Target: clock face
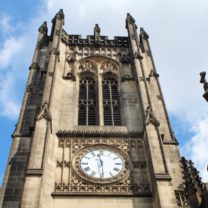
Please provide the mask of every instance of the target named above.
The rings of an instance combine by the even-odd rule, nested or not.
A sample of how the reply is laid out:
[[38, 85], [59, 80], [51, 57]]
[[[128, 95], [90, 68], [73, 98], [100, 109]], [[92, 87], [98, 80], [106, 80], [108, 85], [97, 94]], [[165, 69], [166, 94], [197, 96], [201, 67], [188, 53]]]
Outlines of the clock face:
[[111, 178], [118, 175], [122, 170], [123, 168], [123, 157], [111, 150], [105, 149], [100, 148], [100, 149], [91, 150], [83, 155], [80, 161], [80, 166], [83, 172], [87, 175], [94, 178], [101, 179], [106, 179]]

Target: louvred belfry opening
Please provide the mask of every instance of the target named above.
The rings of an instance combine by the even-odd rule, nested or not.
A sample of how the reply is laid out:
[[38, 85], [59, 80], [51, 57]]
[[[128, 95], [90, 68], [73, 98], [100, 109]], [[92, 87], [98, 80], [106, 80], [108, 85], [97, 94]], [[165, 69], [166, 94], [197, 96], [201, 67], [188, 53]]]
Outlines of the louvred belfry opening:
[[118, 85], [117, 80], [112, 77], [108, 75], [106, 75], [103, 80], [102, 83], [103, 100], [104, 124], [105, 125], [111, 125], [115, 126], [117, 125], [121, 125], [121, 124], [120, 105], [118, 91]]
[[79, 111], [78, 124], [81, 125], [97, 125], [97, 121], [96, 108], [97, 110], [96, 101], [96, 84], [95, 80], [91, 77], [89, 76], [85, 76], [87, 77], [83, 77], [80, 79], [79, 98]]

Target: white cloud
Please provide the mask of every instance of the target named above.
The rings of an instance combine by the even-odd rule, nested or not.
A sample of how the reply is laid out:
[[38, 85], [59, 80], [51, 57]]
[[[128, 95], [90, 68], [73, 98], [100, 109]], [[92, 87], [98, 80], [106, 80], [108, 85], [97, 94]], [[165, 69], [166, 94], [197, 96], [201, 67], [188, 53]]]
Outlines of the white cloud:
[[8, 117], [12, 119], [16, 119], [19, 113], [19, 110], [20, 108], [18, 104], [17, 100], [15, 100], [15, 92], [16, 94], [14, 87], [14, 80], [13, 75], [9, 74], [8, 74], [5, 76], [1, 77], [0, 82], [0, 115]]
[[208, 157], [207, 151], [208, 145], [208, 117], [207, 119], [201, 120], [198, 124], [198, 125], [193, 127], [193, 132], [194, 130], [195, 134], [187, 144], [182, 147], [182, 153], [188, 158], [189, 158], [193, 161], [195, 166], [197, 167], [200, 172], [200, 174], [204, 180], [208, 182], [208, 171], [207, 173]]
[[20, 39], [17, 39], [12, 37], [8, 39], [4, 42], [2, 49], [0, 49], [0, 69], [2, 68], [6, 68], [8, 65], [12, 63], [13, 59], [12, 59], [15, 53], [16, 54], [21, 48], [22, 44]]
[[10, 17], [7, 15], [2, 15], [4, 16], [0, 16], [0, 25], [1, 33], [7, 33], [11, 31], [12, 29], [12, 27], [10, 23]]

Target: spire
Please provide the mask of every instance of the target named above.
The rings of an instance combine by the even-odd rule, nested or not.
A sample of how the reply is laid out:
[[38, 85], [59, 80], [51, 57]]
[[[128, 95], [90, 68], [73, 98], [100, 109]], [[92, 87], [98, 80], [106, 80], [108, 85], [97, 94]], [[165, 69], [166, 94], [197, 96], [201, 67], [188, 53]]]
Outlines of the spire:
[[148, 39], [149, 37], [149, 36], [143, 28], [140, 28], [140, 37], [145, 38], [143, 39]]
[[99, 41], [100, 36], [100, 32], [101, 32], [100, 28], [98, 24], [95, 24], [94, 31], [94, 37], [95, 41]]
[[47, 33], [48, 31], [47, 23], [45, 20], [43, 23], [39, 28], [39, 32], [42, 33]]
[[58, 11], [52, 20], [52, 24], [56, 19], [64, 20], [64, 14], [63, 9], [60, 9], [59, 12]]

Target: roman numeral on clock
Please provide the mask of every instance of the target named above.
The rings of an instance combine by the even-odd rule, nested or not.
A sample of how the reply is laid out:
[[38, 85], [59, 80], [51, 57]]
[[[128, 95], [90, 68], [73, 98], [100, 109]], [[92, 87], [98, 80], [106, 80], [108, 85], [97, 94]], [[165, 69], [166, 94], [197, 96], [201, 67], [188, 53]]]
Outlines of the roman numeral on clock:
[[83, 171], [87, 172], [91, 169], [88, 167], [87, 167], [83, 169], [85, 170]]
[[87, 162], [83, 162], [80, 164], [84, 165], [88, 165], [88, 163]]
[[91, 152], [92, 157], [93, 156], [96, 156], [94, 152]]
[[115, 163], [115, 165], [121, 165], [121, 163]]
[[94, 171], [92, 171], [91, 176], [95, 176], [96, 172]]
[[117, 172], [120, 170], [117, 168], [112, 169]]

